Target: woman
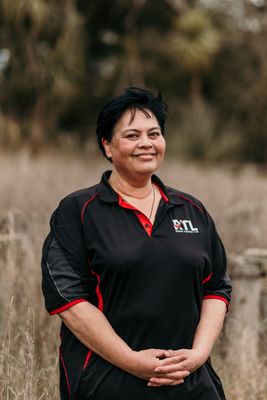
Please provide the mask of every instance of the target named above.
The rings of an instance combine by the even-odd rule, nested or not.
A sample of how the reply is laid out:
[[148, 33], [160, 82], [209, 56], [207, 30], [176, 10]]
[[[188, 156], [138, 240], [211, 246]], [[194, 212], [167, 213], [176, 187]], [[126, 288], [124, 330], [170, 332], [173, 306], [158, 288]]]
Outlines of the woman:
[[155, 174], [164, 156], [165, 148], [164, 127], [168, 109], [160, 96], [156, 97], [148, 91], [136, 88], [129, 88], [121, 95], [111, 99], [99, 114], [97, 125], [98, 142], [103, 153], [112, 163], [113, 169], [104, 173], [101, 182], [92, 187], [73, 193], [62, 200], [51, 219], [51, 230], [44, 244], [42, 261], [43, 279], [43, 289], [47, 309], [51, 315], [58, 314], [62, 320], [60, 355], [60, 383], [61, 399], [90, 400], [140, 400], [144, 399], [167, 400], [220, 400], [225, 398], [220, 380], [212, 368], [209, 359], [210, 352], [221, 329], [230, 298], [231, 286], [226, 273], [226, 261], [224, 249], [211, 218], [201, 203], [190, 195], [165, 186]]

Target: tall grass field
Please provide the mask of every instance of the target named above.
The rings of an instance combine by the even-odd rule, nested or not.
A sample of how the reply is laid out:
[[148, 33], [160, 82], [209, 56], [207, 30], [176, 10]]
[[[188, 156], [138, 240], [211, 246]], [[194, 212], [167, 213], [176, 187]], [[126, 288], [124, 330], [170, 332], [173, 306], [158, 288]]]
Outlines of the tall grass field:
[[[45, 311], [41, 288], [40, 257], [42, 243], [48, 231], [50, 215], [64, 196], [71, 192], [94, 184], [99, 181], [104, 170], [110, 169], [111, 165], [100, 157], [80, 157], [76, 155], [49, 153], [33, 158], [26, 152], [12, 154], [0, 153], [0, 347], [0, 400], [58, 400], [58, 353], [60, 320], [57, 316], [51, 317]], [[251, 165], [239, 166], [219, 166], [195, 165], [185, 161], [165, 160], [157, 175], [168, 185], [192, 194], [201, 200], [213, 217], [228, 254], [232, 253], [239, 254], [248, 248], [258, 248], [267, 249], [267, 171]], [[261, 333], [263, 343], [259, 365], [249, 365], [248, 374], [244, 379], [239, 373], [239, 367], [235, 362], [235, 354], [228, 356], [227, 363], [221, 355], [220, 348], [221, 338], [219, 338], [213, 356], [215, 367], [223, 381], [228, 400], [267, 400], [267, 339]], [[261, 323], [266, 324], [266, 317]]]

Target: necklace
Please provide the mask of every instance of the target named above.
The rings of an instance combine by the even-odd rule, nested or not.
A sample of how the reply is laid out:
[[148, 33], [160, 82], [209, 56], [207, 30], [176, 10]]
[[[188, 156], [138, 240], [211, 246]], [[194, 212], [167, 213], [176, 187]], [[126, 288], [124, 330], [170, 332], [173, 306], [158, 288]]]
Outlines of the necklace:
[[[148, 219], [150, 220], [153, 212], [155, 201], [155, 188], [153, 184], [152, 185], [152, 189], [150, 193], [152, 192], [153, 194], [153, 198], [150, 211]], [[121, 191], [120, 193], [121, 197], [128, 203], [129, 203], [125, 197], [125, 196], [130, 197], [132, 197], [124, 194], [122, 195]], [[112, 187], [116, 190], [116, 186], [110, 182]]]
[[[153, 183], [152, 185], [152, 191], [150, 193], [152, 192], [153, 194], [153, 198], [151, 207], [148, 219], [150, 220], [151, 218], [154, 207], [155, 201], [155, 189]], [[124, 200], [128, 203], [128, 201], [126, 200], [124, 196], [122, 196]]]
[[148, 220], [149, 219], [150, 221], [152, 214], [153, 210], [155, 201], [155, 189], [153, 184], [152, 183], [153, 195], [153, 199], [151, 208], [149, 216]]

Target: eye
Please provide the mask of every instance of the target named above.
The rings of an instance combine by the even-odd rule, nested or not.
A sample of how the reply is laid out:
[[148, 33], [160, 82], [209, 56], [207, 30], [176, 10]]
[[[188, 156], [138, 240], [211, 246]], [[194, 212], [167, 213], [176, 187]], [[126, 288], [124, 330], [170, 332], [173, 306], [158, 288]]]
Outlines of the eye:
[[156, 138], [162, 135], [161, 134], [159, 131], [153, 131], [151, 132], [150, 132], [148, 136], [152, 138]]
[[124, 137], [129, 140], [134, 140], [138, 139], [139, 136], [138, 133], [129, 133]]

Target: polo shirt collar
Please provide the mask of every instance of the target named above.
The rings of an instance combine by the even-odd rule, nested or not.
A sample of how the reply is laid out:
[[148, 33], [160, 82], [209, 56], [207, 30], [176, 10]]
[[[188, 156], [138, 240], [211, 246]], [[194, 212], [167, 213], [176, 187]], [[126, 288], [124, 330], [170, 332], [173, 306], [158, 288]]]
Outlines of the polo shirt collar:
[[109, 182], [109, 178], [112, 172], [111, 170], [110, 170], [103, 172], [102, 177], [99, 186], [99, 196], [102, 201], [111, 203], [118, 202], [118, 195], [114, 190], [110, 184]]
[[[109, 178], [112, 172], [113, 171], [109, 170], [103, 173], [99, 186], [99, 196], [102, 201], [110, 203], [118, 203], [119, 199], [118, 195], [112, 187], [109, 182]], [[161, 192], [162, 197], [165, 202], [171, 205], [183, 205], [184, 201], [176, 193], [172, 193], [156, 175], [152, 175], [152, 182], [157, 185]]]

